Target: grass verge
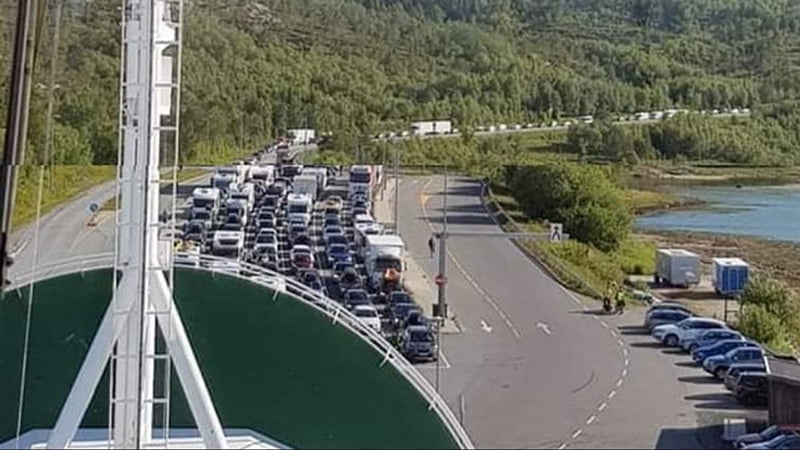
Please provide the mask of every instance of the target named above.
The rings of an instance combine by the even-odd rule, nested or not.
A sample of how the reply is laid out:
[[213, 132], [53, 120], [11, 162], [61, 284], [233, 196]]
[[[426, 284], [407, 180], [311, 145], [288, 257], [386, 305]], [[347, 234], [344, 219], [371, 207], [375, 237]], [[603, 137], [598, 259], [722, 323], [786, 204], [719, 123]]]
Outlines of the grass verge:
[[[116, 166], [54, 166], [45, 169], [44, 182], [42, 186], [42, 202], [40, 214], [43, 216], [62, 204], [75, 198], [87, 190], [106, 182], [113, 180], [116, 173]], [[20, 167], [14, 210], [12, 217], [12, 231], [35, 221], [39, 187], [39, 168], [35, 166]]]
[[[652, 273], [654, 269], [654, 246], [651, 242], [638, 240], [632, 237], [622, 243], [617, 251], [609, 253], [600, 251], [589, 245], [573, 240], [560, 243], [552, 243], [544, 241], [522, 241], [521, 245], [552, 273], [562, 284], [573, 290], [589, 297], [600, 298], [607, 289], [611, 282], [621, 282], [627, 274], [641, 274]], [[502, 186], [492, 186], [489, 201], [490, 207], [506, 231], [520, 231], [541, 232], [546, 229], [543, 224], [531, 219], [522, 211], [510, 192]]]

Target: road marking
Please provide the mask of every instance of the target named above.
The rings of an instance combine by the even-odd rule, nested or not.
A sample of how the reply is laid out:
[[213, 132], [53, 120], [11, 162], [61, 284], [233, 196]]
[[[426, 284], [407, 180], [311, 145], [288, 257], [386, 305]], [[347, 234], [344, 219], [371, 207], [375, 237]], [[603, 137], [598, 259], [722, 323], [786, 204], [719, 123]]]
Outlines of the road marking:
[[623, 379], [621, 378], [619, 379], [618, 379], [616, 384], [616, 388], [618, 388], [622, 385], [623, 381]]
[[571, 295], [571, 300], [577, 304], [581, 304], [581, 303], [576, 297], [572, 296]]
[[616, 394], [616, 391], [614, 390], [612, 390], [607, 396], [608, 399], [612, 399]]
[[481, 327], [485, 332], [490, 333], [491, 333], [492, 329], [484, 320], [481, 320]]
[[626, 377], [628, 372], [627, 368], [626, 370], [625, 368], [622, 373], [622, 377]]
[[[478, 293], [496, 312], [511, 331], [515, 338], [520, 339], [522, 334], [519, 331], [513, 324], [508, 317], [495, 301], [485, 292], [473, 277], [469, 274], [455, 257], [452, 252], [447, 251], [447, 255], [453, 264]], [[426, 203], [429, 198], [425, 193], [432, 182], [434, 178], [430, 178], [423, 186], [420, 196], [421, 207], [423, 211], [423, 215], [430, 230], [433, 232], [436, 231], [430, 221], [427, 210]]]
[[598, 406], [598, 411], [602, 412], [607, 406], [607, 404], [608, 403], [604, 402]]
[[537, 322], [537, 328], [541, 329], [545, 334], [550, 335], [552, 334], [547, 324], [541, 322]]
[[567, 443], [562, 443], [558, 448], [558, 450], [562, 450], [566, 449], [567, 445]]
[[629, 364], [629, 360], [627, 357], [624, 361], [624, 365], [627, 367]]
[[579, 429], [575, 431], [571, 436], [572, 439], [575, 439], [582, 434], [583, 430], [581, 429]]
[[623, 348], [623, 354], [626, 358], [628, 356], [629, 352], [627, 348]]
[[586, 425], [590, 425], [596, 420], [596, 416], [595, 415], [591, 415], [586, 421]]
[[622, 340], [618, 340], [617, 342], [620, 347], [624, 348], [624, 342]]
[[605, 322], [599, 319], [598, 319], [603, 327], [607, 329], [609, 328], [608, 324]]

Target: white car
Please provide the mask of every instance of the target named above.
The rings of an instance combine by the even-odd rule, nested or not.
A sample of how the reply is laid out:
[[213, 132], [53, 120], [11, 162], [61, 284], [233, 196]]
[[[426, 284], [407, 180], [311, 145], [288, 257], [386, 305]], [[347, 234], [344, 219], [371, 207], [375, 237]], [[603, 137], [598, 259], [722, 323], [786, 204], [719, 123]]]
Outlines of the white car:
[[697, 317], [691, 317], [675, 324], [666, 324], [657, 326], [653, 329], [652, 336], [657, 340], [669, 347], [678, 347], [684, 339], [693, 339], [701, 332], [711, 329], [723, 329], [727, 328], [726, 324], [720, 320]]
[[381, 321], [378, 313], [374, 306], [368, 305], [357, 305], [353, 310], [353, 314], [365, 325], [380, 333], [381, 331]]

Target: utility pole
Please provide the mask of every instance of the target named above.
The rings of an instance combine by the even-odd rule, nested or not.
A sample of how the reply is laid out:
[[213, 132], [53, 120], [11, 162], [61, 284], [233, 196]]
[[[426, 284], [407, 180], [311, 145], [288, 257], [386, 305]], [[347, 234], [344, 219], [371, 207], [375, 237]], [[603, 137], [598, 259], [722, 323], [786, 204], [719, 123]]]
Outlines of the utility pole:
[[443, 230], [439, 237], [439, 276], [437, 277], [438, 291], [438, 307], [436, 337], [436, 343], [437, 353], [435, 373], [435, 386], [438, 394], [440, 387], [440, 368], [441, 346], [441, 328], [443, 327], [448, 316], [447, 312], [446, 297], [446, 268], [447, 248], [446, 243], [448, 231], [447, 226], [448, 192], [448, 175], [447, 166], [445, 163], [444, 184], [443, 215]]
[[394, 200], [394, 227], [396, 235], [400, 235], [399, 228], [399, 144], [395, 144], [394, 161], [394, 177], [395, 181]]
[[28, 65], [32, 58], [29, 54], [30, 39], [34, 34], [31, 29], [31, 18], [36, 17], [36, 1], [26, 0], [19, 0], [11, 75], [9, 87], [9, 101], [6, 122], [6, 134], [2, 166], [0, 166], [0, 242], [0, 289], [4, 289], [8, 265], [11, 261], [8, 255], [8, 239], [10, 234], [11, 218], [15, 195], [16, 177], [18, 166], [22, 164], [26, 145], [27, 121], [29, 110], [30, 86], [33, 67]]
[[448, 168], [445, 164], [444, 183], [443, 216], [443, 230], [439, 238], [439, 276], [443, 279], [438, 285], [438, 301], [439, 315], [443, 318], [447, 318], [446, 291], [446, 268], [447, 246], [446, 244], [448, 232]]

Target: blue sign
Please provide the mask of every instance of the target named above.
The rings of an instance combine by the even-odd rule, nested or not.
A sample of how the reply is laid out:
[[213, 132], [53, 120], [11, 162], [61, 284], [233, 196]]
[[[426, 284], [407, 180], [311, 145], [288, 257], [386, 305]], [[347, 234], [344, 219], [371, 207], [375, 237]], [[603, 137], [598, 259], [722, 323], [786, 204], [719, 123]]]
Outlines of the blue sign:
[[88, 208], [89, 212], [94, 214], [95, 213], [98, 211], [99, 207], [100, 206], [96, 203], [91, 203]]

